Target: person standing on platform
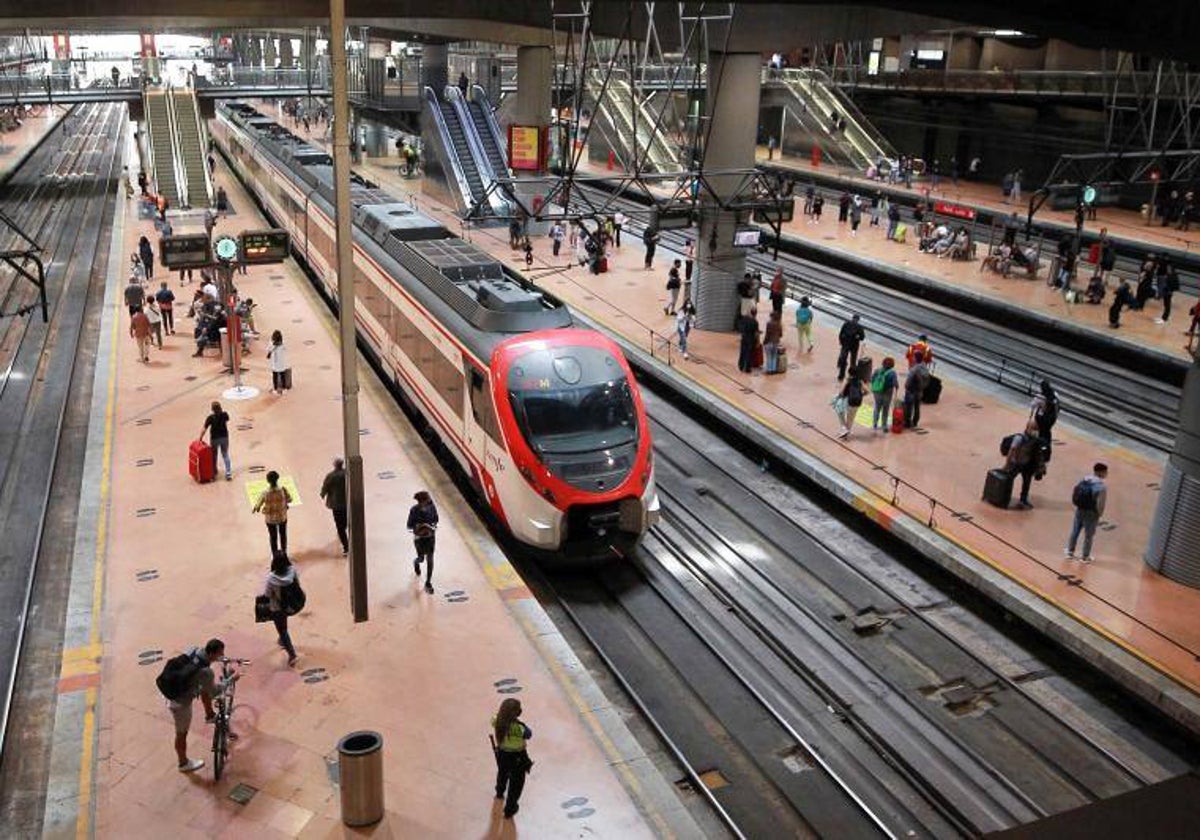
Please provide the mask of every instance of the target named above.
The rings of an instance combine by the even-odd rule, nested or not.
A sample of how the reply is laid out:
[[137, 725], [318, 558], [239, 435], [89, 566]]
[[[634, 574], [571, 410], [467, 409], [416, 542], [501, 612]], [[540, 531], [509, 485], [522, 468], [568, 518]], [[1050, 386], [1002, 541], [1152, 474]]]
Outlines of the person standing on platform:
[[565, 233], [561, 222], [555, 220], [550, 229], [549, 234], [552, 241], [552, 254], [555, 258], [559, 256]]
[[777, 268], [772, 279], [769, 290], [769, 296], [772, 308], [772, 312], [777, 315], [781, 315], [787, 290], [787, 282], [782, 268]]
[[666, 288], [668, 296], [668, 302], [664, 309], [664, 314], [671, 315], [675, 315], [682, 282], [680, 275], [681, 260], [676, 259], [669, 270], [666, 284]]
[[844, 322], [839, 331], [839, 342], [840, 348], [837, 361], [838, 381], [844, 381], [848, 364], [851, 369], [856, 367], [858, 355], [861, 344], [865, 339], [865, 332], [860, 323], [860, 315], [854, 313], [850, 319]]
[[287, 350], [284, 344], [281, 331], [274, 330], [271, 337], [271, 346], [267, 353], [272, 376], [272, 393], [279, 395], [291, 388], [291, 369], [288, 363]]
[[811, 308], [811, 300], [806, 296], [801, 298], [795, 314], [795, 321], [798, 342], [797, 347], [797, 352], [811, 353], [814, 346], [812, 338], [813, 318], [813, 312]]
[[886, 214], [888, 219], [888, 224], [886, 234], [886, 239], [890, 240], [894, 240], [900, 220], [900, 216], [899, 205], [895, 203], [889, 203]]
[[129, 331], [130, 336], [135, 339], [139, 360], [145, 363], [149, 361], [148, 349], [151, 341], [152, 328], [147, 316], [139, 305], [132, 316]]
[[922, 397], [929, 378], [928, 368], [924, 365], [924, 358], [922, 353], [918, 352], [914, 356], [914, 362], [910, 367], [905, 380], [903, 402], [904, 428], [918, 428], [920, 420], [920, 409]]
[[279, 486], [279, 473], [273, 470], [267, 473], [266, 478], [268, 486], [260, 495], [252, 510], [256, 513], [262, 512], [268, 532], [271, 555], [281, 554], [287, 556], [287, 529], [288, 507], [293, 500], [287, 488]]
[[875, 194], [871, 199], [869, 227], [875, 227], [879, 226], [882, 215], [886, 214], [888, 204], [886, 198], [878, 189]]
[[676, 330], [681, 352], [685, 360], [690, 358], [688, 351], [688, 338], [694, 322], [696, 312], [694, 304], [690, 299], [685, 297], [683, 304], [679, 309], [676, 315]]
[[231, 480], [231, 464], [229, 452], [229, 433], [228, 429], [229, 415], [217, 401], [212, 401], [210, 408], [210, 413], [206, 418], [199, 439], [203, 440], [205, 434], [209, 433], [214, 463], [214, 474], [216, 471], [218, 453], [223, 455], [226, 481]]
[[619, 249], [621, 246], [621, 239], [623, 228], [628, 221], [628, 217], [621, 211], [617, 210], [612, 217], [613, 235], [615, 247]]
[[155, 299], [162, 316], [163, 324], [165, 332], [169, 335], [175, 335], [173, 316], [173, 307], [175, 296], [173, 292], [169, 289], [166, 281], [162, 281], [159, 290], [155, 295]]
[[847, 379], [835, 401], [835, 408], [839, 408], [840, 431], [837, 437], [844, 439], [849, 437], [864, 396], [863, 391], [865, 385], [859, 377], [857, 370], [851, 370]]
[[843, 191], [840, 196], [838, 202], [838, 216], [837, 220], [839, 224], [843, 224], [848, 221], [849, 211], [851, 203], [851, 196], [847, 191]]
[[648, 225], [643, 234], [643, 241], [645, 248], [645, 253], [644, 266], [645, 270], [651, 270], [653, 265], [653, 261], [659, 239], [659, 234], [657, 230]]
[[514, 698], [506, 698], [501, 702], [498, 712], [492, 719], [492, 742], [497, 765], [497, 775], [495, 789], [495, 799], [504, 799], [504, 818], [511, 819], [519, 811], [519, 800], [522, 793], [526, 777], [533, 765], [526, 750], [526, 741], [532, 738], [532, 730], [519, 719], [522, 709], [521, 702]]
[[874, 372], [871, 381], [871, 387], [873, 403], [873, 410], [872, 429], [878, 429], [886, 433], [891, 425], [891, 407], [895, 394], [899, 387], [898, 378], [894, 369], [895, 365], [895, 359], [889, 356], [882, 360], [881, 367]]
[[1051, 460], [1052, 438], [1052, 430], [1059, 416], [1059, 399], [1053, 387], [1048, 379], [1043, 379], [1040, 384], [1040, 393], [1034, 398], [1031, 408], [1031, 417], [1037, 425], [1038, 433], [1041, 444], [1043, 465]]
[[[691, 238], [685, 239], [684, 256], [684, 267], [685, 271], [684, 276], [685, 284], [690, 287], [693, 277], [695, 254], [695, 246]], [[685, 294], [685, 298], [690, 297], [690, 294]]]
[[137, 277], [131, 275], [130, 280], [124, 291], [124, 299], [131, 317], [141, 311], [145, 298], [145, 292], [143, 287]]
[[781, 316], [780, 312], [774, 311], [769, 315], [763, 338], [763, 343], [765, 358], [765, 365], [764, 374], [776, 374], [781, 372], [779, 366], [779, 354], [782, 341], [783, 332]]
[[815, 196], [815, 188], [811, 183], [806, 187], [804, 195], [803, 215], [808, 216], [812, 215]]
[[852, 238], [857, 236], [857, 231], [861, 223], [862, 217], [862, 205], [861, 198], [855, 195], [852, 201], [849, 212], [850, 214], [851, 234]]
[[341, 544], [343, 557], [348, 554], [349, 546], [347, 527], [346, 480], [343, 458], [334, 458], [332, 470], [325, 476], [320, 491], [320, 495], [324, 500], [327, 508], [331, 511], [338, 539]]
[[1039, 438], [1037, 424], [1032, 419], [1027, 422], [1024, 432], [1009, 436], [1001, 444], [1002, 453], [1006, 455], [1005, 469], [1012, 475], [1020, 475], [1022, 481], [1019, 499], [1016, 506], [1022, 509], [1030, 509], [1029, 492], [1032, 479], [1043, 472], [1042, 453], [1042, 443]]
[[160, 311], [157, 306], [156, 299], [152, 296], [148, 296], [145, 308], [143, 311], [149, 323], [153, 342], [161, 350], [163, 347], [163, 329], [162, 325], [163, 319]]
[[434, 558], [436, 531], [439, 519], [437, 510], [429, 493], [423, 490], [413, 495], [416, 502], [410, 509], [406, 528], [413, 533], [415, 556], [413, 564], [415, 574], [420, 575], [422, 562], [426, 562], [426, 574], [424, 591], [429, 594], [433, 594], [432, 577], [434, 569]]
[[1012, 199], [1014, 203], [1019, 203], [1021, 198], [1021, 185], [1023, 177], [1023, 170], [1019, 169], [1013, 174], [1012, 183]]
[[1159, 318], [1155, 318], [1155, 324], [1161, 325], [1166, 323], [1170, 318], [1173, 295], [1180, 287], [1178, 275], [1174, 267], [1170, 265], [1168, 258], [1164, 255], [1159, 258], [1159, 262], [1156, 271], [1156, 290], [1163, 305], [1162, 313]]
[[[185, 652], [189, 662], [182, 668], [170, 672], [166, 667], [159, 679], [159, 689], [166, 695], [169, 687], [174, 695], [166, 701], [173, 718], [175, 731], [174, 746], [178, 761], [177, 770], [184, 773], [192, 773], [206, 765], [203, 759], [187, 759], [187, 739], [192, 721], [194, 700], [199, 697], [204, 708], [206, 721], [215, 720], [212, 699], [216, 692], [215, 675], [210, 665], [225, 656], [225, 647], [222, 641], [214, 638], [209, 640], [203, 648], [194, 647]], [[171, 681], [166, 679], [169, 673], [172, 677]]]
[[288, 667], [294, 666], [298, 657], [289, 632], [288, 625], [287, 590], [299, 584], [298, 575], [294, 566], [284, 553], [274, 553], [272, 559], [271, 566], [266, 578], [262, 595], [268, 598], [268, 610], [277, 633], [277, 642], [288, 654]]
[[203, 223], [206, 234], [210, 241], [212, 240], [213, 234], [217, 220], [216, 214], [210, 209], [206, 209], [203, 218]]
[[906, 355], [906, 359], [907, 363], [910, 368], [917, 362], [917, 356], [919, 355], [927, 368], [932, 368], [934, 360], [933, 351], [925, 334], [919, 334], [916, 341], [907, 348]]
[[821, 194], [817, 194], [814, 198], [812, 208], [811, 223], [816, 224], [820, 223], [824, 202], [824, 198]]
[[148, 179], [144, 170], [140, 170], [137, 177], [137, 181], [141, 196], [144, 197], [148, 197]]
[[169, 202], [165, 195], [159, 194], [156, 199], [156, 208], [159, 216], [160, 222], [165, 223], [167, 210], [169, 209]]
[[775, 149], [777, 148], [777, 140], [773, 135], [768, 137], [767, 141], [768, 161], [772, 161], [774, 156]]
[[1134, 301], [1134, 297], [1127, 278], [1121, 277], [1108, 313], [1109, 325], [1113, 328], [1120, 328], [1120, 316], [1122, 308], [1132, 305]]
[[1092, 474], [1083, 478], [1075, 485], [1072, 495], [1072, 503], [1075, 509], [1073, 523], [1064, 553], [1067, 559], [1074, 559], [1078, 538], [1082, 531], [1083, 537], [1080, 560], [1085, 563], [1091, 562], [1094, 536], [1106, 505], [1107, 491], [1105, 481], [1108, 470], [1107, 465], [1101, 462], [1094, 463]]
[[145, 236], [141, 236], [139, 240], [138, 253], [144, 268], [146, 279], [153, 279], [153, 273], [154, 253], [149, 239]]
[[755, 309], [751, 307], [748, 314], [741, 316], [739, 324], [740, 341], [739, 345], [738, 370], [744, 373], [750, 373], [753, 367], [754, 353], [759, 337], [759, 328]]

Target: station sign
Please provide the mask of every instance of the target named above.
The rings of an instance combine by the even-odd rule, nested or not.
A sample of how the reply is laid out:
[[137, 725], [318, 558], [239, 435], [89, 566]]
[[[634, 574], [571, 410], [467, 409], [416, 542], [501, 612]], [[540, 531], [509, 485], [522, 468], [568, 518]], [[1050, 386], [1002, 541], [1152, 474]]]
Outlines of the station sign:
[[290, 255], [290, 234], [284, 230], [274, 229], [258, 231], [243, 231], [238, 238], [239, 249], [244, 262], [248, 264], [262, 264], [282, 262]]
[[537, 126], [529, 126], [509, 125], [508, 130], [508, 154], [510, 168], [515, 171], [539, 171], [542, 167], [542, 130]]
[[970, 221], [974, 221], [976, 217], [976, 212], [974, 208], [942, 201], [936, 201], [934, 204], [934, 213]]
[[159, 238], [159, 251], [161, 265], [168, 269], [204, 268], [212, 263], [211, 241], [206, 234], [183, 234]]

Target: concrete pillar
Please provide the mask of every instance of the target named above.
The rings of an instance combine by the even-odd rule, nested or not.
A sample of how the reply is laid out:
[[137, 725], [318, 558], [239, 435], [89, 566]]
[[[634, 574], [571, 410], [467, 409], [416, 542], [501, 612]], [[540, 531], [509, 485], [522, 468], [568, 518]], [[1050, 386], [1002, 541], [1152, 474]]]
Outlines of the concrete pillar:
[[280, 69], [291, 69], [294, 65], [294, 52], [291, 38], [287, 34], [280, 37], [279, 47]]
[[427, 44], [422, 47], [420, 62], [420, 79], [422, 87], [428, 86], [432, 88], [440, 99], [443, 95], [443, 91], [448, 83], [448, 46], [444, 44]]
[[[705, 173], [736, 169], [747, 170], [755, 166], [755, 146], [760, 94], [760, 74], [761, 56], [757, 53], [713, 53], [709, 55], [706, 103], [711, 124], [705, 156]], [[734, 231], [739, 221], [737, 212], [721, 211], [711, 198], [702, 198], [697, 271], [692, 291], [697, 310], [696, 327], [713, 331], [730, 331], [734, 329], [738, 306], [736, 287], [745, 270], [745, 252], [733, 246]], [[742, 179], [740, 175], [710, 176], [706, 174], [706, 181], [722, 199], [730, 199]]]
[[517, 88], [514, 105], [511, 113], [512, 123], [525, 126], [544, 126], [549, 124], [550, 112], [552, 106], [553, 56], [549, 46], [524, 46], [517, 49]]
[[264, 64], [266, 69], [274, 69], [276, 65], [276, 45], [274, 36], [269, 33], [263, 38], [263, 56]]
[[[1185, 379], [1180, 406], [1180, 424], [1173, 451], [1165, 468], [1149, 541], [1144, 557], [1147, 564], [1170, 579], [1200, 589], [1200, 356], [1197, 356]], [[1113, 469], [1114, 481], [1120, 481], [1117, 475], [1120, 468], [1117, 464]]]
[[365, 81], [368, 98], [376, 100], [382, 100], [384, 96], [384, 89], [386, 73], [386, 59], [390, 46], [390, 41], [373, 39], [368, 42], [367, 48]]

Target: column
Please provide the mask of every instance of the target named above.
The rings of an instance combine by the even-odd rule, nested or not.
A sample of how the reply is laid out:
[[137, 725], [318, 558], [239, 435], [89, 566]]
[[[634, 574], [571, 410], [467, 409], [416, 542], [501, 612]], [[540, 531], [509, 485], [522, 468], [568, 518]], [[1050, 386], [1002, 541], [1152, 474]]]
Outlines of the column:
[[448, 44], [425, 44], [422, 48], [420, 60], [420, 79], [422, 87], [431, 87], [439, 98], [443, 97], [443, 92], [448, 83]]
[[386, 58], [390, 49], [390, 41], [386, 40], [373, 39], [368, 42], [367, 48], [365, 76], [367, 95], [370, 100], [382, 101], [384, 97], [384, 89], [386, 74]]
[[280, 69], [292, 69], [294, 65], [294, 54], [292, 42], [290, 36], [285, 34], [280, 36], [279, 47]]
[[[1173, 451], [1165, 468], [1149, 541], [1144, 557], [1147, 564], [1172, 580], [1200, 589], [1200, 355], [1197, 355], [1186, 377], [1180, 403], [1180, 424]], [[1112, 467], [1113, 480], [1119, 484], [1119, 465]]]
[[274, 35], [268, 32], [263, 39], [263, 58], [265, 68], [269, 70], [274, 69], [276, 65], [276, 44]]
[[[757, 53], [713, 53], [709, 54], [706, 102], [710, 126], [704, 163], [706, 173], [733, 169], [747, 170], [755, 167], [755, 145], [760, 97], [760, 72], [761, 56]], [[739, 221], [737, 212], [721, 211], [711, 197], [704, 198], [702, 193], [699, 240], [696, 244], [698, 259], [693, 286], [693, 298], [697, 308], [696, 327], [712, 331], [733, 331], [738, 310], [736, 287], [745, 270], [745, 251], [733, 247], [734, 232]], [[722, 199], [731, 198], [741, 179], [739, 175], [706, 176], [707, 182]]]

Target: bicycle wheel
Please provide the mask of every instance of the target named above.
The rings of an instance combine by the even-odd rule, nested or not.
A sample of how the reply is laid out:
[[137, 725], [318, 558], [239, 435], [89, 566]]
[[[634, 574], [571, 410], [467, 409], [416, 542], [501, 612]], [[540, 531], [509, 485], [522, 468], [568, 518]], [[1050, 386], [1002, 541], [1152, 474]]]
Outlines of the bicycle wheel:
[[219, 715], [214, 728], [212, 749], [213, 753], [213, 759], [214, 779], [219, 781], [222, 775], [227, 754], [227, 723], [224, 715]]

